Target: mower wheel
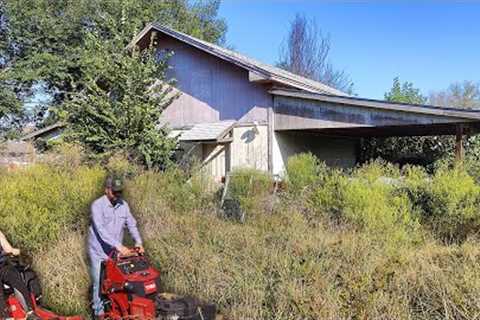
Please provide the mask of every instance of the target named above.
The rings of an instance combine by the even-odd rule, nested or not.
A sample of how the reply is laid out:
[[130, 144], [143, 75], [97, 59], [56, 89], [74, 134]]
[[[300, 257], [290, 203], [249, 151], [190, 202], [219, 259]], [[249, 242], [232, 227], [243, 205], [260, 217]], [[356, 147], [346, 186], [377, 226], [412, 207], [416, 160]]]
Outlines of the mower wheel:
[[184, 320], [215, 320], [216, 308], [214, 305], [207, 305], [200, 302], [199, 300], [192, 297], [183, 297], [172, 294], [164, 293], [158, 295], [156, 299], [157, 319], [162, 320], [169, 320], [173, 319]]

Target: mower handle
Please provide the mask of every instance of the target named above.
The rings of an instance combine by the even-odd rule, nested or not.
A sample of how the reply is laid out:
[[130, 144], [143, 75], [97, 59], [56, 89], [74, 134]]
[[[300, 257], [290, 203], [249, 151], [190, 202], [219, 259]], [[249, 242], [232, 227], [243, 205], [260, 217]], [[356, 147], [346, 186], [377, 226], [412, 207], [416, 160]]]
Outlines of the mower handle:
[[141, 256], [144, 254], [140, 252], [140, 248], [138, 247], [132, 247], [134, 248], [129, 248], [130, 253], [127, 255], [121, 255], [119, 251], [115, 249], [115, 251], [114, 249], [110, 255], [110, 259], [111, 258], [114, 260], [118, 260], [123, 258], [127, 258], [135, 256]]

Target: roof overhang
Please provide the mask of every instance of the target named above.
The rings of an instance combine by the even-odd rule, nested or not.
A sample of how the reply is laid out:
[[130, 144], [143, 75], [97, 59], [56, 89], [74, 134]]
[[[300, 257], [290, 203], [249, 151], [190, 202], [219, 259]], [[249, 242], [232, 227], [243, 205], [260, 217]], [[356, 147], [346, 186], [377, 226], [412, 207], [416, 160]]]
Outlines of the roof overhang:
[[269, 92], [274, 96], [274, 112], [275, 118], [274, 125], [276, 131], [312, 131], [334, 135], [367, 137], [372, 136], [412, 136], [435, 135], [457, 134], [460, 126], [463, 134], [474, 134], [480, 131], [480, 111], [454, 108], [444, 108], [426, 105], [396, 103], [378, 100], [317, 94], [286, 90], [273, 90]]
[[181, 142], [196, 143], [208, 143], [219, 144], [228, 143], [232, 141], [230, 133], [232, 129], [235, 125], [237, 121], [231, 120], [222, 121], [211, 123], [201, 123], [192, 125], [190, 128], [185, 128], [178, 130], [172, 130], [170, 136], [175, 137]]
[[58, 129], [65, 128], [66, 124], [62, 122], [58, 122], [56, 123], [51, 125], [34, 131], [27, 134], [21, 137], [20, 140], [23, 141], [34, 140], [45, 135], [47, 135], [52, 132]]

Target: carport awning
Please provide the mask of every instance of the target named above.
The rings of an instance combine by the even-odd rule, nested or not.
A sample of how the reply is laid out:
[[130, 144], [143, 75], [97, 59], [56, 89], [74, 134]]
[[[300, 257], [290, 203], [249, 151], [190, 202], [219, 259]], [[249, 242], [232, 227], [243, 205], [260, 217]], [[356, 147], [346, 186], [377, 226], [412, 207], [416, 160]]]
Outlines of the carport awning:
[[171, 137], [177, 137], [179, 141], [184, 142], [224, 142], [226, 137], [233, 127], [237, 121], [231, 120], [222, 121], [211, 123], [204, 123], [194, 124], [191, 128], [185, 129], [176, 130], [172, 130], [170, 134]]
[[471, 134], [480, 132], [480, 110], [467, 110], [455, 108], [446, 108], [424, 105], [406, 104], [352, 97], [344, 97], [321, 94], [314, 94], [296, 91], [284, 90], [274, 90], [270, 92], [274, 97], [274, 130], [279, 131], [314, 131], [326, 134], [361, 137], [380, 136], [410, 136], [459, 134], [459, 128], [462, 134]]

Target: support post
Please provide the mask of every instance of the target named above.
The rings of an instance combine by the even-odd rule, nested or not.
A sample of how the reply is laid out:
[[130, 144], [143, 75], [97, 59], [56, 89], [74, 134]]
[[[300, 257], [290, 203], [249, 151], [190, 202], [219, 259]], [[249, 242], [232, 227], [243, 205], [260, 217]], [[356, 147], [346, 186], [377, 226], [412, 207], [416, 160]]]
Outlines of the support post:
[[463, 125], [457, 125], [456, 128], [456, 138], [455, 157], [456, 163], [459, 164], [463, 161], [464, 157], [463, 135]]

